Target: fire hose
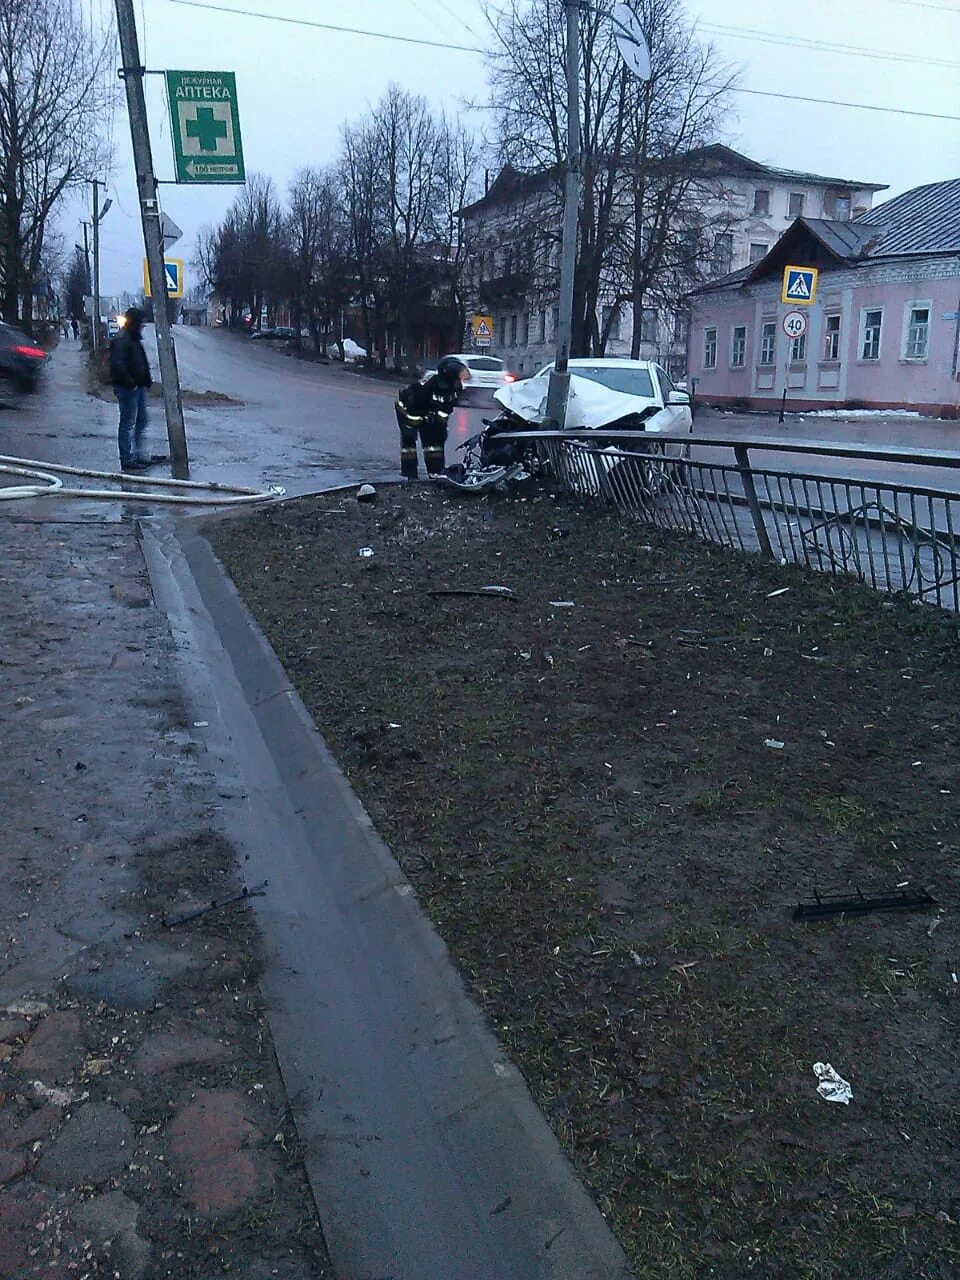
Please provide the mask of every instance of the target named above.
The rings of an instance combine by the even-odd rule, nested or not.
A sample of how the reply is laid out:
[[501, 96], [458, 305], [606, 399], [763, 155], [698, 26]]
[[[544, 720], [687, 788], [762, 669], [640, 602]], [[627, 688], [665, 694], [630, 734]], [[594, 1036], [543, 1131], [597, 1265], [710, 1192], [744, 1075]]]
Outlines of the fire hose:
[[[29, 483], [0, 486], [0, 500], [26, 499], [52, 497], [97, 500], [118, 500], [196, 506], [252, 504], [274, 500], [285, 495], [285, 490], [278, 486], [259, 490], [223, 483], [150, 477], [121, 472], [112, 472], [73, 467], [36, 460], [0, 455], [0, 474], [18, 476]], [[149, 490], [65, 487], [61, 475], [97, 479], [127, 486], [151, 486]], [[171, 492], [184, 489], [191, 492]]]

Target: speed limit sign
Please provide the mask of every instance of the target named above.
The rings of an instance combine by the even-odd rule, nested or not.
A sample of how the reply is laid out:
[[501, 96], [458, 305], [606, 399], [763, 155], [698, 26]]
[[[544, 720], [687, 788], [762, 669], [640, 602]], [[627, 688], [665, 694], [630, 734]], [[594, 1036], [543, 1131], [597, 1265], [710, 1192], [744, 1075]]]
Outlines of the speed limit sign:
[[808, 319], [806, 313], [796, 310], [791, 310], [783, 317], [782, 327], [787, 336], [792, 339], [799, 339], [806, 334], [808, 326]]

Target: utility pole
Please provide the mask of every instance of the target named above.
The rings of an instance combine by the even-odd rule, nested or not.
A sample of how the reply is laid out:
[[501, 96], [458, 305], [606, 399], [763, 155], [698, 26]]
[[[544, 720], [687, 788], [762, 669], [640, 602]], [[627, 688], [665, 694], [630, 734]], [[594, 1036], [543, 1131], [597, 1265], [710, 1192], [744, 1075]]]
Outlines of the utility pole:
[[172, 469], [176, 478], [186, 478], [189, 463], [178, 372], [168, 309], [160, 212], [148, 129], [143, 80], [146, 69], [141, 65], [133, 4], [133, 0], [115, 0], [122, 61], [122, 75], [125, 85], [138, 187], [138, 191], [157, 337], [158, 354]]
[[550, 376], [547, 400], [547, 416], [559, 429], [565, 426], [569, 386], [568, 362], [570, 354], [576, 261], [578, 220], [581, 182], [579, 92], [579, 26], [580, 0], [566, 0], [567, 39], [566, 48], [567, 108], [568, 137], [563, 226], [559, 310], [554, 367]]
[[92, 281], [90, 261], [90, 254], [88, 234], [88, 229], [89, 223], [84, 220], [81, 224], [83, 231], [84, 248], [83, 249], [85, 261], [86, 275], [86, 289], [92, 289]]
[[99, 225], [100, 221], [99, 202], [99, 184], [97, 179], [92, 179], [93, 193], [93, 219], [92, 228], [93, 250], [93, 285], [94, 313], [92, 329], [92, 349], [95, 357], [99, 352], [100, 296], [99, 282], [100, 278], [99, 257]]

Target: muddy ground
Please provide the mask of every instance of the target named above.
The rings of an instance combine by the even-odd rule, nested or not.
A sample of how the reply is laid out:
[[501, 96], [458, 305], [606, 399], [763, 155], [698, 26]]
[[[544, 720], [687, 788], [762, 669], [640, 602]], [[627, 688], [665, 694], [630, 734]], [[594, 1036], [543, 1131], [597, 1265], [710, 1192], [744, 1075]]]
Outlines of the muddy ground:
[[[708, 548], [547, 497], [464, 501], [432, 488], [383, 491], [375, 508], [337, 497], [301, 501], [210, 527], [211, 537], [383, 834], [401, 861], [467, 980], [642, 1277], [960, 1277], [957, 1030], [960, 1023], [957, 764], [960, 752], [957, 619], [850, 584]], [[797, 923], [792, 910], [815, 892], [886, 889], [927, 886], [939, 908]], [[828, 1061], [853, 1087], [849, 1106], [821, 1100], [812, 1065]], [[490, 585], [511, 587], [516, 598], [430, 595], [430, 591]]]

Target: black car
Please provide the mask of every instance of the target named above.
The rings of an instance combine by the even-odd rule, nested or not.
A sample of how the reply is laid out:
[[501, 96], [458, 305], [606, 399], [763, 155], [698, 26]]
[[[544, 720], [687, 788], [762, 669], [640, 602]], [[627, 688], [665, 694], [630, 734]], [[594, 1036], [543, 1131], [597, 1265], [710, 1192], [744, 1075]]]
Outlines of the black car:
[[46, 363], [47, 355], [28, 335], [4, 322], [0, 322], [0, 381], [9, 382], [19, 391], [31, 391], [35, 389], [40, 375]]

